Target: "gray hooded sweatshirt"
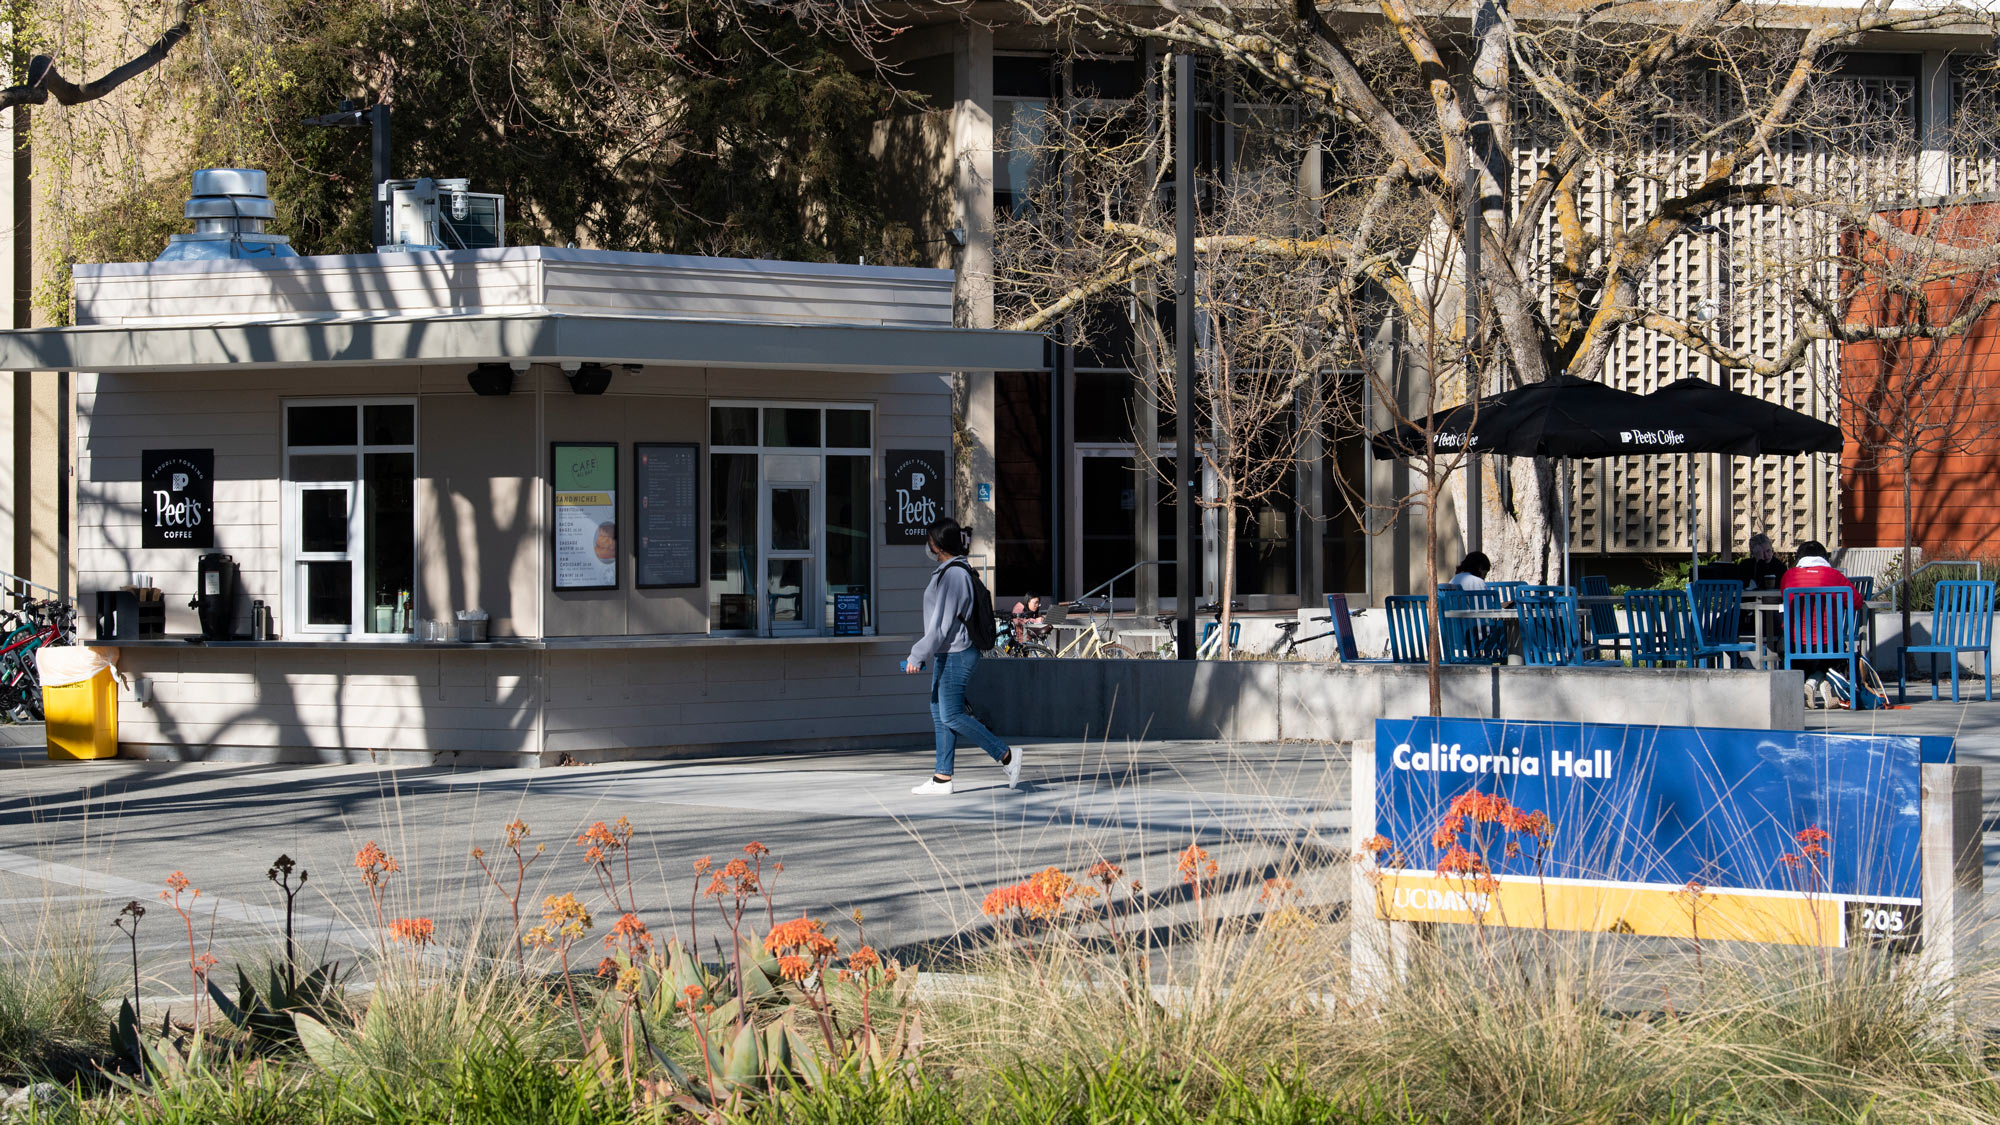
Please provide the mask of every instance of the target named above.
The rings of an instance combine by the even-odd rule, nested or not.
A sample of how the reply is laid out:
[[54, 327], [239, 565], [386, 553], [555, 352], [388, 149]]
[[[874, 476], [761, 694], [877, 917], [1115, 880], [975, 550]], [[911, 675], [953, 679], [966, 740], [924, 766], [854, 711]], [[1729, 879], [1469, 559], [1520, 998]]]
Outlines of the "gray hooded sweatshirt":
[[924, 633], [909, 652], [908, 664], [922, 665], [936, 655], [960, 652], [971, 647], [972, 641], [964, 619], [971, 611], [973, 600], [970, 571], [955, 558], [938, 565], [926, 588], [923, 601]]

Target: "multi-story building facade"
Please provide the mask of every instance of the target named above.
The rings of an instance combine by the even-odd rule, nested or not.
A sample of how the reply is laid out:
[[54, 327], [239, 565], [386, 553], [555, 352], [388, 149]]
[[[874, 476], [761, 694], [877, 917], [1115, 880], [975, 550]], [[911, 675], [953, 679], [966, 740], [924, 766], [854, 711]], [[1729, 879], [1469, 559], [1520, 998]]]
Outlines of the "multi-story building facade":
[[[1171, 578], [1152, 585], [1147, 574], [1171, 574], [1176, 520], [1161, 502], [1157, 473], [1133, 435], [1139, 359], [1116, 331], [1094, 334], [1087, 347], [1049, 346], [1042, 369], [969, 376], [962, 391], [963, 493], [1002, 597], [1031, 591], [1079, 597], [1136, 564], [1142, 570], [1118, 583], [1119, 599], [1172, 590]], [[1145, 96], [1161, 61], [1153, 44], [1094, 44], [1087, 57], [1064, 58], [1040, 29], [1022, 26], [1000, 7], [981, 7], [978, 17], [921, 27], [898, 42], [906, 68], [929, 108], [885, 126], [884, 138], [922, 138], [936, 146], [908, 183], [913, 218], [928, 225], [937, 262], [959, 268], [959, 315], [968, 327], [994, 324], [995, 230], [1047, 169], [1037, 164], [1033, 121], [1054, 108]], [[1650, 457], [1576, 464], [1571, 542], [1586, 568], [1644, 580], [1650, 562], [1690, 552], [1742, 552], [1753, 533], [1768, 533], [1783, 549], [1808, 538], [1841, 543], [1841, 459], [1826, 455], [1795, 458]], [[1414, 518], [1364, 520], [1341, 501], [1340, 479], [1387, 510], [1411, 479], [1393, 464], [1372, 462], [1353, 439], [1329, 443], [1299, 462], [1292, 495], [1252, 509], [1236, 528], [1240, 564], [1235, 596], [1253, 607], [1310, 606], [1334, 591], [1367, 601], [1422, 587], [1426, 536]], [[1941, 198], [1989, 184], [2000, 167], [1986, 148], [1967, 152], [1954, 127], [1989, 101], [1976, 88], [1976, 59], [1989, 45], [1942, 33], [1902, 37], [1842, 57], [1833, 75], [1860, 100], [1899, 122], [1909, 144], [1887, 145], [1858, 173], [1809, 139], [1790, 139], [1768, 155], [1782, 177], [1850, 180], [1857, 190], [1898, 197]], [[1717, 338], [1740, 353], [1773, 356], [1798, 327], [1795, 309], [1767, 261], [1773, 248], [1838, 237], [1833, 226], [1810, 226], [1777, 208], [1737, 207], [1660, 256], [1648, 300], [1717, 323]], [[1801, 367], [1776, 376], [1728, 368], [1659, 334], [1627, 331], [1606, 370], [1587, 374], [1640, 393], [1692, 375], [1835, 421], [1838, 415], [1839, 349], [1814, 343]], [[1276, 150], [1256, 138], [1287, 121], [1284, 105], [1249, 104], [1224, 90], [1202, 93], [1196, 154], [1204, 173], [1225, 179], [1255, 169]], [[1663, 128], [1647, 156], [1660, 174], [1636, 188], [1597, 184], [1593, 210], [1602, 215], [1613, 191], [1658, 192], [1705, 161]], [[1462, 548], [1458, 497], [1440, 513], [1439, 549], [1447, 566]], [[1518, 186], [1526, 187], [1549, 153], [1526, 144], [1510, 154]], [[1207, 536], [1211, 561], [1218, 530], [1210, 518]]]

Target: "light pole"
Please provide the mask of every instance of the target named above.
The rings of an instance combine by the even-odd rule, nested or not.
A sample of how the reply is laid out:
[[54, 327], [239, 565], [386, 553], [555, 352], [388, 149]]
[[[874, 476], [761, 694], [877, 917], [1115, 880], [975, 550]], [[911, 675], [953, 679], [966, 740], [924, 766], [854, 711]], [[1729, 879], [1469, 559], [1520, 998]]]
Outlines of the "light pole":
[[389, 202], [383, 190], [383, 184], [390, 178], [391, 110], [389, 105], [380, 101], [366, 109], [357, 108], [352, 100], [343, 100], [335, 113], [303, 118], [306, 125], [340, 128], [371, 127], [372, 226], [371, 233], [374, 248], [389, 245]]
[[[1183, 52], [1176, 59], [1176, 138], [1175, 167], [1177, 274], [1176, 323], [1176, 438], [1177, 504], [1182, 523], [1176, 546], [1176, 652], [1182, 660], [1196, 658], [1195, 602], [1197, 586], [1195, 568], [1200, 558], [1201, 519], [1197, 500], [1199, 476], [1195, 461], [1194, 435], [1197, 417], [1194, 401], [1194, 188], [1192, 141], [1195, 58]], [[1228, 590], [1218, 596], [1228, 599]]]

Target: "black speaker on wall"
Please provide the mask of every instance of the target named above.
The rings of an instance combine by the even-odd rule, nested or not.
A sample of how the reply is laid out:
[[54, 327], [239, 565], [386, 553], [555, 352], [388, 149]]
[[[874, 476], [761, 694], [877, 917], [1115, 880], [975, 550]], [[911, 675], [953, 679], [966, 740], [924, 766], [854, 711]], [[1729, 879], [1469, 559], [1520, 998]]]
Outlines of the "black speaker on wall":
[[567, 374], [573, 393], [580, 395], [602, 395], [608, 386], [612, 376], [612, 369], [604, 364], [586, 363], [573, 372]]
[[482, 396], [508, 395], [511, 391], [514, 373], [510, 365], [503, 363], [481, 363], [467, 375], [468, 383], [475, 394]]

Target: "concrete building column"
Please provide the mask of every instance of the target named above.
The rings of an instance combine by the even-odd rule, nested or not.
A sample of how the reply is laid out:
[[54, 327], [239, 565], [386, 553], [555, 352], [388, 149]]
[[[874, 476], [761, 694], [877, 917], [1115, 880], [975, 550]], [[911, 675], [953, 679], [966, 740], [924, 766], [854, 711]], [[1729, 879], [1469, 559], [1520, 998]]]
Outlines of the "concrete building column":
[[1952, 108], [1949, 54], [1941, 49], [1922, 53], [1918, 89], [1921, 148], [1918, 163], [1918, 193], [1923, 196], [1940, 197], [1951, 194], [1949, 147]]
[[[994, 146], [992, 33], [988, 27], [968, 22], [956, 28], [953, 43], [954, 88], [951, 121], [953, 172], [952, 220], [966, 231], [956, 282], [954, 323], [961, 327], [990, 328], [995, 327], [993, 172]], [[959, 510], [973, 537], [972, 552], [995, 564], [995, 506], [1006, 499], [994, 493], [989, 500], [979, 500], [978, 486], [995, 480], [995, 375], [990, 372], [956, 374], [955, 401]]]

